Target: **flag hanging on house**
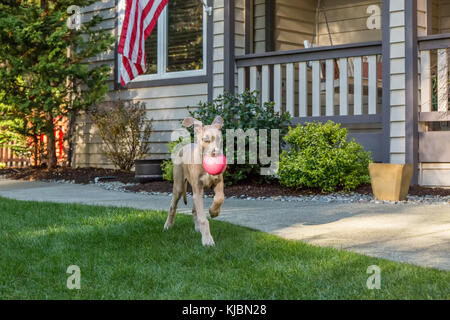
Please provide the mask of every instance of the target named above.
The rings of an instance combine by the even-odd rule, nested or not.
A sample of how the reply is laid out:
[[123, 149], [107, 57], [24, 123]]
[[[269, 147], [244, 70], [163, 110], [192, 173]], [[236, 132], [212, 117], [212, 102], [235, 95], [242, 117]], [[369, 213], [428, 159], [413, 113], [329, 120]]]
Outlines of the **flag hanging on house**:
[[139, 75], [145, 73], [145, 41], [153, 30], [161, 13], [167, 4], [169, 0], [126, 0], [125, 16], [119, 41], [118, 52], [122, 57], [122, 64], [120, 78], [121, 86], [125, 85]]

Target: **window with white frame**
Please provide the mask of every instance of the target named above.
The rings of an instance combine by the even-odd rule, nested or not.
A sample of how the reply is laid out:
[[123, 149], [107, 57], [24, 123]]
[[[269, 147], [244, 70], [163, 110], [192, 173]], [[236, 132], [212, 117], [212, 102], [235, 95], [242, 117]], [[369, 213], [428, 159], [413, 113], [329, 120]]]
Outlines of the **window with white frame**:
[[207, 14], [201, 0], [170, 0], [158, 19], [158, 22], [153, 31], [146, 41], [146, 73], [137, 77], [134, 81], [141, 81], [172, 78], [193, 76], [206, 74], [206, 28]]

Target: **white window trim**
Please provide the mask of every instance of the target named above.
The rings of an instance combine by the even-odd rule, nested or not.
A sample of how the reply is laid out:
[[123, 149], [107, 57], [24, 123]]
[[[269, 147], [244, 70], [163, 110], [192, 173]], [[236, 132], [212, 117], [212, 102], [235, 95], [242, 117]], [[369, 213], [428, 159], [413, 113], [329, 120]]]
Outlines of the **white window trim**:
[[[204, 5], [203, 8], [203, 68], [198, 70], [181, 71], [173, 72], [166, 72], [167, 63], [168, 57], [167, 53], [168, 27], [167, 29], [168, 21], [168, 4], [161, 13], [157, 23], [158, 24], [157, 67], [158, 72], [155, 74], [149, 74], [139, 75], [129, 83], [136, 82], [155, 80], [170, 79], [199, 76], [203, 76], [207, 74], [207, 29], [208, 9]], [[119, 0], [118, 7], [118, 35], [120, 36], [125, 14], [125, 6], [126, 0]], [[120, 55], [118, 55], [119, 62], [118, 63], [119, 72], [118, 73], [119, 77], [118, 81], [120, 84], [120, 77], [122, 65]]]

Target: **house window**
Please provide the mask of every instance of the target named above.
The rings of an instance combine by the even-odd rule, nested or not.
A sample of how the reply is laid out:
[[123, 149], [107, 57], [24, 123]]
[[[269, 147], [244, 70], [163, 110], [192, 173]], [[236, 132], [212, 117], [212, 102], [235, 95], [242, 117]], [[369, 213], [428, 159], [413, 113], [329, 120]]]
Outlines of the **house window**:
[[146, 73], [137, 77], [134, 81], [142, 81], [202, 75], [206, 75], [205, 61], [206, 63], [206, 25], [207, 15], [201, 0], [170, 0], [158, 19], [158, 22], [153, 31], [146, 41]]

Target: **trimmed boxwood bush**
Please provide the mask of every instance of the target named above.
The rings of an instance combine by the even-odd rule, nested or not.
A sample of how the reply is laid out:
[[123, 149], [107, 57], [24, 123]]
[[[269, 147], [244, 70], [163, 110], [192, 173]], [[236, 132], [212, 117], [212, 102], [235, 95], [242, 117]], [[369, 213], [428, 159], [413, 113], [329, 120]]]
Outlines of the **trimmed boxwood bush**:
[[370, 182], [368, 166], [372, 160], [370, 152], [366, 152], [363, 147], [354, 140], [348, 141], [348, 130], [328, 120], [327, 124], [315, 123], [308, 123], [304, 126], [300, 125], [295, 128], [291, 128], [284, 138], [289, 148], [281, 153], [278, 173], [281, 184], [289, 187], [300, 188], [319, 188], [324, 192], [332, 192], [341, 187], [347, 191], [352, 190], [359, 186]]

